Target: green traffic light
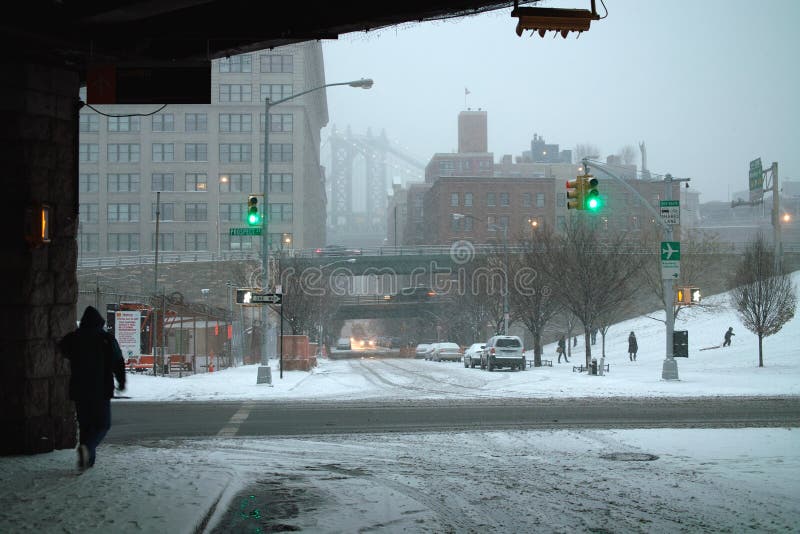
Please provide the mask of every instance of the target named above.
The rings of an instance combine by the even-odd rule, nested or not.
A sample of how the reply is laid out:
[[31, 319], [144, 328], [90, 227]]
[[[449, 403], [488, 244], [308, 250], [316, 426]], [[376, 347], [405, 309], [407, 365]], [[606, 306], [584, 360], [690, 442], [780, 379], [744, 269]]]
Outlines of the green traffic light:
[[600, 208], [600, 203], [599, 199], [595, 198], [590, 198], [587, 203], [587, 208], [590, 210], [596, 210]]

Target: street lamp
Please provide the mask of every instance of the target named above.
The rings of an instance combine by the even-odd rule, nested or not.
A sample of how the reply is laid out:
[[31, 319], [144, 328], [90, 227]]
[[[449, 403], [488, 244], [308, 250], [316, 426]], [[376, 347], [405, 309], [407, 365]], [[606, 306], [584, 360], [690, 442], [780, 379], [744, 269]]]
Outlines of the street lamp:
[[[507, 225], [499, 225], [491, 223], [487, 223], [487, 228], [490, 230], [502, 229], [504, 256], [504, 292], [503, 296], [504, 328], [504, 335], [508, 335], [508, 328], [510, 316], [510, 312], [508, 298], [508, 276], [509, 266], [507, 240]], [[463, 218], [470, 218], [480, 222], [477, 218], [469, 214], [453, 213], [452, 215], [453, 219], [457, 220]]]
[[[264, 178], [263, 182], [264, 196], [264, 214], [262, 228], [262, 290], [267, 292], [269, 284], [269, 233], [268, 229], [269, 213], [268, 193], [269, 173], [269, 133], [271, 125], [270, 118], [270, 109], [273, 107], [309, 93], [329, 87], [346, 85], [359, 88], [368, 89], [372, 87], [374, 83], [372, 79], [361, 79], [352, 81], [327, 84], [309, 89], [279, 100], [272, 102], [268, 96], [265, 98], [264, 133]], [[262, 365], [268, 365], [267, 349], [268, 345], [267, 337], [265, 334], [262, 338]], [[266, 307], [262, 307], [261, 316], [263, 326], [267, 326], [268, 313]]]
[[217, 231], [218, 245], [217, 252], [220, 257], [222, 256], [221, 252], [221, 194], [222, 184], [227, 184], [229, 181], [229, 177], [226, 175], [221, 175], [219, 179], [217, 195]]

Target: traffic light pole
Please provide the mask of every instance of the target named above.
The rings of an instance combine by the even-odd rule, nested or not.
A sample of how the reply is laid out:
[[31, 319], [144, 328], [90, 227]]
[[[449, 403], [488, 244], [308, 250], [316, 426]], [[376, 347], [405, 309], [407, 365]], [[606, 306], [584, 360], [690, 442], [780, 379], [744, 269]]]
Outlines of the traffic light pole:
[[[666, 355], [662, 368], [662, 380], [679, 380], [677, 363], [674, 358], [673, 349], [674, 317], [674, 304], [675, 294], [673, 278], [666, 279], [662, 278], [664, 300], [666, 331]], [[648, 209], [653, 213], [655, 219], [663, 228], [665, 241], [673, 241], [673, 230], [672, 225], [666, 223], [659, 212], [634, 188], [623, 179], [607, 169], [602, 165], [583, 158], [584, 172], [588, 173], [589, 166], [595, 167], [622, 185], [636, 196], [642, 203]], [[665, 190], [664, 194], [665, 200], [672, 200], [674, 183], [689, 182], [689, 178], [674, 179], [670, 174], [666, 174], [664, 180]]]

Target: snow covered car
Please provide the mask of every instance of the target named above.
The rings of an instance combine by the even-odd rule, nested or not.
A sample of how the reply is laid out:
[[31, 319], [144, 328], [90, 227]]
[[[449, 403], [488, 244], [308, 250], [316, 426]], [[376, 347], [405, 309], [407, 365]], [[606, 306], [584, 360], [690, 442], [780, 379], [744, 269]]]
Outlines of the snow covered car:
[[436, 343], [431, 358], [434, 361], [460, 361], [462, 357], [461, 347], [458, 344], [450, 342], [442, 342]]
[[504, 367], [521, 371], [525, 369], [525, 359], [523, 345], [521, 339], [517, 336], [498, 335], [491, 338], [487, 343], [481, 354], [481, 369], [487, 369], [490, 371]]
[[463, 359], [464, 363], [464, 367], [474, 368], [476, 365], [480, 365], [480, 361], [481, 353], [485, 347], [485, 343], [475, 343], [465, 350]]
[[430, 348], [431, 345], [427, 343], [420, 343], [422, 344], [418, 344], [415, 350], [415, 358], [425, 358], [426, 354]]

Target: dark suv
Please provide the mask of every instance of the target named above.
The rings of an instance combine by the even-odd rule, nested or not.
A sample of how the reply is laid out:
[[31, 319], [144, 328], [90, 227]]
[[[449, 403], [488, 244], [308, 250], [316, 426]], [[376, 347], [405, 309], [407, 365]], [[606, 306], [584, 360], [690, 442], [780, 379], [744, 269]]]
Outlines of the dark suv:
[[481, 369], [487, 369], [490, 371], [500, 368], [507, 368], [519, 370], [521, 371], [525, 369], [525, 359], [523, 345], [521, 339], [517, 336], [497, 335], [488, 340], [481, 354]]

